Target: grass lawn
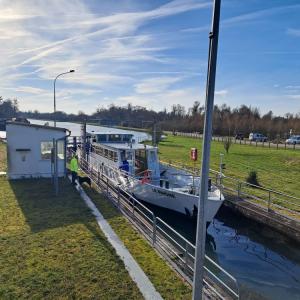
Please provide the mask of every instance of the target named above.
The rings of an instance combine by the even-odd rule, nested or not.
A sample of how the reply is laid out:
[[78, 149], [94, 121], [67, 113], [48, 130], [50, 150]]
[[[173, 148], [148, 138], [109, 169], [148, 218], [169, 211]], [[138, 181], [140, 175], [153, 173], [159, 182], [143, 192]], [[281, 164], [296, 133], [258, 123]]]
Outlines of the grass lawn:
[[[228, 155], [225, 151], [222, 143], [213, 141], [211, 151], [211, 169], [219, 170], [220, 152], [224, 153], [223, 161], [226, 165], [225, 175], [233, 176], [244, 181], [250, 170], [256, 170], [258, 174], [259, 182], [263, 186], [290, 194], [300, 198], [300, 151], [296, 150], [279, 150], [246, 145], [232, 144]], [[169, 135], [166, 140], [159, 143], [159, 151], [160, 159], [168, 161], [180, 162], [192, 166], [193, 162], [190, 159], [190, 148], [194, 147], [198, 148], [199, 157], [198, 164], [198, 168], [200, 165], [202, 146], [202, 140], [192, 138]]]
[[[50, 180], [21, 180], [9, 181], [4, 177], [0, 177], [0, 299], [139, 299], [143, 298], [138, 289], [129, 276], [122, 262], [104, 236], [87, 207], [67, 180], [60, 180], [60, 193], [58, 197], [53, 197], [53, 189]], [[165, 299], [191, 299], [191, 287], [182, 280], [151, 247], [147, 242], [115, 208], [109, 201], [92, 188], [85, 187], [87, 192], [147, 275], [157, 289]], [[6, 168], [5, 155], [1, 155], [0, 164]], [[5, 151], [5, 145], [0, 145], [0, 155]]]
[[186, 284], [166, 263], [153, 249], [148, 243], [130, 224], [125, 217], [120, 214], [115, 207], [92, 187], [92, 188], [85, 187], [85, 190], [114, 230], [149, 278], [157, 290], [162, 296], [165, 299], [191, 299], [192, 294], [191, 287]]
[[7, 162], [5, 161], [7, 160], [6, 155], [6, 144], [0, 141], [0, 172], [6, 171]]
[[[54, 198], [52, 183], [49, 179], [8, 181], [5, 177], [0, 177], [0, 299], [143, 299], [142, 295], [130, 277], [123, 263], [106, 239], [92, 215], [68, 180], [60, 180], [60, 195]], [[0, 169], [6, 168], [4, 157], [5, 146], [0, 143]]]

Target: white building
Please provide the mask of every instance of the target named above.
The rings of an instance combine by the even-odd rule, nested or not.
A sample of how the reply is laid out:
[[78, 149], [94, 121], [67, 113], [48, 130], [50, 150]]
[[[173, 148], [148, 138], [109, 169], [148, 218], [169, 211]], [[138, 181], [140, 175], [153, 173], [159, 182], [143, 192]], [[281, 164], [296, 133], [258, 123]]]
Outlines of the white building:
[[57, 156], [58, 176], [65, 176], [66, 167], [65, 169], [66, 161], [65, 156], [66, 142], [66, 138], [70, 133], [67, 129], [40, 125], [14, 122], [7, 122], [6, 130], [7, 146], [8, 176], [11, 179], [28, 178], [51, 177], [54, 172], [54, 159], [52, 154], [51, 156], [51, 149], [53, 149], [55, 144], [54, 139], [57, 143]]

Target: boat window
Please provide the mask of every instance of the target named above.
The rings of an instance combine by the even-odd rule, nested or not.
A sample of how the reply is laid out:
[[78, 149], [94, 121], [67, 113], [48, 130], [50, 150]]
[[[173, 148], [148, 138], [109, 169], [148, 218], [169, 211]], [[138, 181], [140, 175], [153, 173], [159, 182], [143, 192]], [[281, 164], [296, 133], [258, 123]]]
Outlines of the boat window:
[[107, 157], [111, 160], [113, 160], [114, 152], [113, 151], [109, 151], [109, 157]]
[[121, 135], [117, 134], [110, 134], [109, 137], [109, 141], [112, 142], [120, 142], [121, 140]]
[[108, 149], [104, 149], [104, 157], [108, 158]]
[[116, 162], [118, 161], [117, 152], [113, 152], [113, 161]]
[[104, 134], [98, 134], [97, 137], [97, 142], [106, 142], [106, 135]]
[[135, 160], [136, 174], [138, 174], [144, 171], [148, 168], [147, 163], [146, 155], [146, 151], [143, 149], [138, 149], [140, 150], [136, 150], [135, 155]]
[[124, 134], [122, 138], [123, 142], [130, 142], [132, 138], [133, 135], [129, 134]]

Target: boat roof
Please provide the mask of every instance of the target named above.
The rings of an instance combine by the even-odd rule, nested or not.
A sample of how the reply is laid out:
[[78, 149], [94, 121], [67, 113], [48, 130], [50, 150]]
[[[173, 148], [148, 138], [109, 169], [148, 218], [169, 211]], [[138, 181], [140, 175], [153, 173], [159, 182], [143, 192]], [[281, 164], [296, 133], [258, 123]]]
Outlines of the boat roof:
[[111, 143], [107, 142], [109, 143], [95, 143], [97, 146], [97, 144], [105, 147], [108, 147], [120, 150], [126, 150], [130, 149], [139, 150], [145, 149], [145, 145], [147, 150], [149, 149], [153, 149], [157, 148], [150, 145], [146, 145], [137, 143], [128, 144], [130, 143]]
[[109, 135], [113, 134], [120, 135], [129, 135], [133, 136], [133, 134], [131, 133], [123, 132], [119, 131], [121, 132], [117, 132], [114, 130], [112, 131], [89, 131], [86, 133], [90, 134], [94, 134]]

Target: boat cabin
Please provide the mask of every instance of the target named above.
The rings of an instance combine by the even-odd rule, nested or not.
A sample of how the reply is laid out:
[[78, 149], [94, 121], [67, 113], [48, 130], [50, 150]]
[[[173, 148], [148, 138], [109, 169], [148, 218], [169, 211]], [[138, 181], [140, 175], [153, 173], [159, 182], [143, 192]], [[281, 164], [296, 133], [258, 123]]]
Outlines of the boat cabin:
[[114, 133], [92, 132], [87, 135], [89, 140], [90, 148], [90, 156], [95, 159], [95, 163], [100, 162], [111, 167], [121, 169], [133, 176], [142, 177], [145, 172], [149, 171], [152, 179], [159, 178], [160, 174], [159, 169], [159, 163], [157, 151], [157, 147], [155, 147], [148, 145], [137, 143], [135, 141], [132, 134], [122, 133]]

